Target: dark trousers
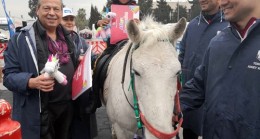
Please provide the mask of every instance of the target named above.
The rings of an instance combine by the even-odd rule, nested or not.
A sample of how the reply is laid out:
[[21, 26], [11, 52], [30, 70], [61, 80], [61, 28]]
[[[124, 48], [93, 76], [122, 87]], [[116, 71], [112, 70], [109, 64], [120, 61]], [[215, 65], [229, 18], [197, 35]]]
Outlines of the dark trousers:
[[75, 116], [72, 123], [72, 128], [71, 133], [72, 131], [72, 135], [71, 139], [93, 139], [96, 135], [97, 137], [97, 129], [96, 118], [95, 113], [91, 114], [88, 114], [80, 116], [82, 117]]
[[59, 104], [55, 103], [51, 104], [48, 104], [46, 108], [42, 111], [41, 118], [41, 139], [69, 139], [70, 133], [69, 131], [73, 115], [73, 110], [72, 103], [71, 101], [67, 101], [69, 102]]
[[71, 139], [93, 139], [97, 134], [97, 124], [96, 117], [95, 113], [89, 113], [88, 109], [87, 111], [85, 110], [89, 107], [89, 103], [88, 102], [90, 101], [89, 94], [93, 92], [86, 91], [75, 100], [74, 99], [73, 104], [74, 114], [71, 127]]
[[91, 139], [90, 126], [90, 122], [89, 115], [85, 115], [87, 116], [84, 116], [84, 118], [82, 118], [78, 116], [74, 116], [72, 124], [72, 139]]
[[192, 131], [192, 130], [187, 128], [183, 128], [183, 139], [198, 139], [198, 135]]

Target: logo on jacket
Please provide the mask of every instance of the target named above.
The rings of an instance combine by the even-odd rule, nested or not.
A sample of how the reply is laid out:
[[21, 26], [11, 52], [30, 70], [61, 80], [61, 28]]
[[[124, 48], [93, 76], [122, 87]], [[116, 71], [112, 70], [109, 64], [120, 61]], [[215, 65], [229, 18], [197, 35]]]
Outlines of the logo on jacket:
[[260, 62], [260, 51], [259, 49], [256, 57]]
[[248, 65], [247, 68], [255, 70], [259, 70], [260, 72], [260, 61], [259, 63], [260, 59], [260, 50], [258, 50], [256, 57], [256, 58], [258, 61], [253, 62], [252, 65]]

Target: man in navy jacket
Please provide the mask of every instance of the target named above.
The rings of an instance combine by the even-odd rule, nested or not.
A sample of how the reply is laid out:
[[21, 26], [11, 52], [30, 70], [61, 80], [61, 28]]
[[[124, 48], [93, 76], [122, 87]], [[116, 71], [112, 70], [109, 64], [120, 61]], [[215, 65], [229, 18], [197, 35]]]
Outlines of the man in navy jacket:
[[[72, 78], [78, 62], [78, 56], [69, 32], [66, 31], [60, 24], [62, 16], [62, 0], [38, 0], [37, 13], [38, 19], [31, 25], [29, 25], [22, 29], [20, 33], [16, 33], [10, 40], [8, 43], [8, 47], [4, 53], [5, 62], [4, 73], [4, 84], [9, 90], [13, 92], [13, 119], [21, 122], [22, 139], [67, 139], [69, 136], [69, 130], [73, 114], [71, 95], [72, 87]], [[40, 73], [51, 54], [58, 55], [60, 66], [59, 71], [66, 75], [68, 83], [64, 86], [60, 84], [51, 77], [47, 77]]]
[[204, 103], [203, 139], [258, 139], [260, 136], [260, 105], [259, 96], [260, 88], [259, 84], [260, 80], [260, 8], [259, 10], [260, 0], [221, 0], [220, 4], [225, 16], [226, 21], [230, 21], [230, 25], [222, 31], [215, 37], [211, 41], [201, 64], [196, 70], [193, 78], [187, 82], [183, 88], [180, 99], [183, 112], [186, 111], [199, 108]]
[[[201, 11], [200, 15], [196, 17], [190, 22], [188, 26], [181, 42], [180, 43], [180, 49], [179, 60], [181, 64], [182, 68], [182, 83], [184, 84], [193, 77], [196, 68], [202, 61], [203, 56], [208, 46], [211, 39], [220, 31], [227, 27], [228, 23], [223, 18], [223, 14], [219, 6], [219, 0], [199, 0], [200, 8], [201, 6]], [[200, 109], [187, 112], [184, 113], [184, 119], [182, 127], [183, 127], [183, 139], [198, 139], [198, 135], [202, 135], [202, 132], [203, 106]]]

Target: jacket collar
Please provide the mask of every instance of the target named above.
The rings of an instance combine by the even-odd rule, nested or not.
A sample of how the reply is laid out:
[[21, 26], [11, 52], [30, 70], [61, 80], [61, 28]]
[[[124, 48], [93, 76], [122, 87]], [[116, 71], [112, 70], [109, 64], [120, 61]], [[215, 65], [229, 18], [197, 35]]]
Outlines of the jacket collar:
[[42, 25], [39, 20], [37, 20], [35, 26], [36, 24], [36, 28], [40, 36], [42, 37], [46, 35], [46, 30]]
[[[42, 37], [46, 35], [46, 30], [42, 25], [38, 19], [35, 24], [36, 24], [36, 29], [37, 29], [40, 36]], [[62, 27], [63, 26], [59, 24], [58, 27], [59, 28], [61, 28], [63, 33], [64, 33], [64, 36], [66, 36], [70, 34], [70, 32], [66, 30], [66, 29]]]
[[198, 24], [199, 26], [201, 22], [204, 22], [208, 24], [216, 22], [223, 22], [224, 21], [224, 17], [222, 12], [223, 11], [219, 10], [212, 19], [210, 23], [206, 20], [202, 12], [201, 11], [199, 16], [198, 17], [198, 21], [199, 19]]
[[256, 19], [254, 22], [250, 23], [246, 29], [246, 30], [243, 36], [240, 35], [239, 31], [235, 25], [235, 24], [230, 22], [228, 26], [228, 28], [232, 29], [231, 30], [232, 33], [233, 31], [233, 34], [241, 39], [241, 43], [255, 28], [260, 27], [260, 19]]

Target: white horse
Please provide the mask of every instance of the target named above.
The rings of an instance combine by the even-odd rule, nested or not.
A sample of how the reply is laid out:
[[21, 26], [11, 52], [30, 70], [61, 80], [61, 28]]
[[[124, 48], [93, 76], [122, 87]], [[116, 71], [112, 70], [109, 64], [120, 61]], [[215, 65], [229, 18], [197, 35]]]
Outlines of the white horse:
[[[133, 95], [133, 90], [135, 91], [138, 100], [139, 112], [143, 114], [148, 123], [159, 132], [170, 134], [174, 131], [172, 124], [173, 111], [174, 105], [174, 97], [176, 93], [177, 72], [180, 70], [180, 64], [177, 58], [177, 54], [174, 46], [176, 41], [182, 34], [186, 26], [186, 21], [183, 17], [175, 26], [169, 27], [153, 21], [152, 17], [148, 17], [138, 25], [132, 20], [127, 24], [127, 31], [130, 41], [114, 56], [109, 65], [107, 73], [107, 77], [104, 84], [104, 99], [108, 115], [116, 134], [117, 139], [129, 139], [133, 138], [135, 133], [137, 130], [137, 121], [135, 113], [132, 107], [134, 102]], [[175, 138], [173, 137], [165, 136], [157, 137], [144, 125], [145, 137], [147, 139], [162, 138]], [[129, 90], [129, 85], [133, 85], [135, 87]], [[130, 76], [131, 70], [134, 78]], [[130, 52], [127, 56], [127, 53], [128, 48]], [[131, 78], [134, 82], [130, 84]]]

